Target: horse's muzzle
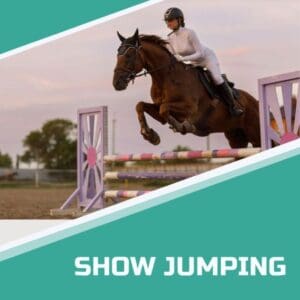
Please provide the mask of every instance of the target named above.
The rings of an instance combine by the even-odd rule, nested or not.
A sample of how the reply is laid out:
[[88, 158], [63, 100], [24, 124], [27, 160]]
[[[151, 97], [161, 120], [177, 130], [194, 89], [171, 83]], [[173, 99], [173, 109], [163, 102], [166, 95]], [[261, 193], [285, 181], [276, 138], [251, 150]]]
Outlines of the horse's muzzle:
[[117, 82], [113, 84], [113, 85], [115, 89], [115, 90], [120, 91], [124, 90], [128, 87], [128, 83], [124, 81], [117, 81]]
[[115, 90], [120, 91], [125, 90], [128, 86], [129, 82], [132, 80], [130, 75], [126, 74], [121, 74], [115, 73], [115, 75], [113, 81], [113, 85], [115, 89]]

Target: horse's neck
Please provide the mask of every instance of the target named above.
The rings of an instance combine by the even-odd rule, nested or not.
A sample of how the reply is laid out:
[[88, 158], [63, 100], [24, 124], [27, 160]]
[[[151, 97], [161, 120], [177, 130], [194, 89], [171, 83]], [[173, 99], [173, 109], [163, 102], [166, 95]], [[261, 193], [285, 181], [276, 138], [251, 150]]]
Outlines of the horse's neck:
[[152, 78], [152, 81], [159, 85], [163, 85], [166, 80], [168, 80], [168, 75], [171, 64], [171, 57], [167, 52], [155, 45], [150, 45], [149, 43], [145, 43], [143, 46], [144, 54], [144, 67], [150, 74]]

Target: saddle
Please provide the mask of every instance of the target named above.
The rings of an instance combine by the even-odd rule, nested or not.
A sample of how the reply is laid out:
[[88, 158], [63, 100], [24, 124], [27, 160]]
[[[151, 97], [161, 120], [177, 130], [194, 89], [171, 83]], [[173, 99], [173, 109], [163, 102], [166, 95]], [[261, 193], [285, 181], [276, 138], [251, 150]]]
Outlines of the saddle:
[[[209, 95], [211, 99], [215, 99], [216, 98], [222, 101], [221, 95], [220, 95], [211, 75], [211, 74], [208, 69], [198, 66], [196, 67], [195, 67], [198, 71], [199, 78]], [[234, 87], [235, 85], [233, 82], [229, 81], [225, 73], [221, 75], [231, 88], [235, 100], [238, 100], [240, 95], [239, 91]]]

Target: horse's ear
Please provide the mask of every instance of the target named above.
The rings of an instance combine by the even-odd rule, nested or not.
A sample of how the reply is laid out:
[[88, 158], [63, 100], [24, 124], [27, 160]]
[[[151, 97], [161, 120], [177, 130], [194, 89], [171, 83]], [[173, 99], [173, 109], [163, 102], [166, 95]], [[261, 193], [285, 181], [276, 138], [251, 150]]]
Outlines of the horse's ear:
[[136, 42], [137, 45], [140, 46], [139, 31], [138, 27], [135, 32], [133, 37]]
[[139, 36], [139, 29], [137, 28], [134, 34], [134, 38], [138, 38]]
[[127, 39], [124, 37], [123, 37], [117, 30], [117, 34], [121, 42], [123, 42]]

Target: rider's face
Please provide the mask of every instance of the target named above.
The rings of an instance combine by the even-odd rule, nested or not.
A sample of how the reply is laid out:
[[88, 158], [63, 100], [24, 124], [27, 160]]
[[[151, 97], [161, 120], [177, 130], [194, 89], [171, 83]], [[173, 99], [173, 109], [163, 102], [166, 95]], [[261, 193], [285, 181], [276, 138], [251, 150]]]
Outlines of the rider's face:
[[176, 19], [172, 19], [174, 20], [170, 20], [166, 21], [167, 27], [172, 30], [176, 30], [178, 28], [179, 24], [178, 20]]

